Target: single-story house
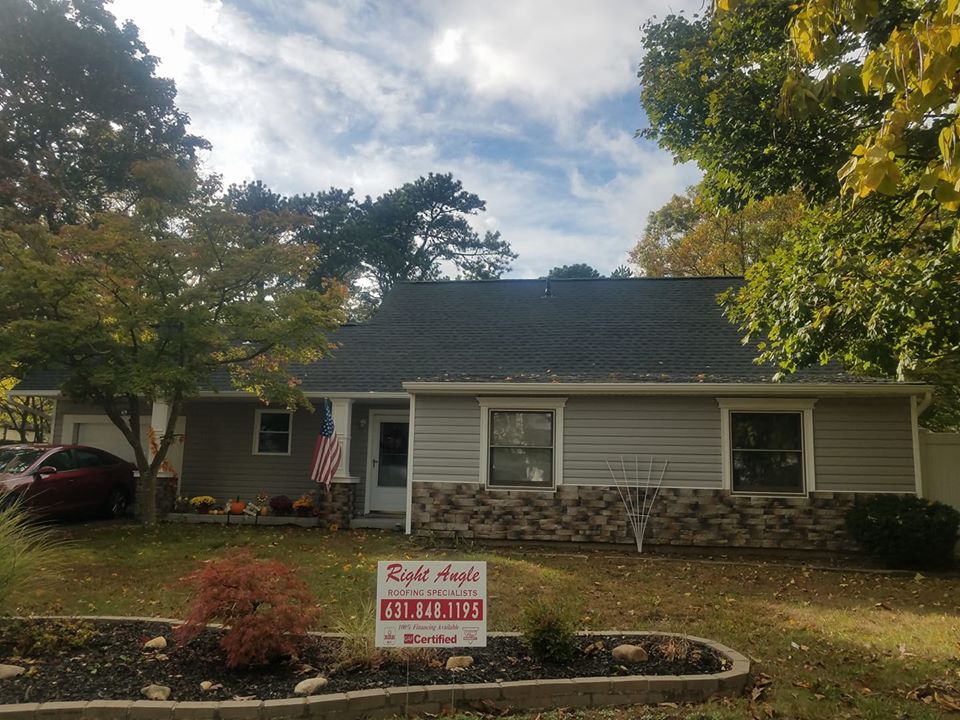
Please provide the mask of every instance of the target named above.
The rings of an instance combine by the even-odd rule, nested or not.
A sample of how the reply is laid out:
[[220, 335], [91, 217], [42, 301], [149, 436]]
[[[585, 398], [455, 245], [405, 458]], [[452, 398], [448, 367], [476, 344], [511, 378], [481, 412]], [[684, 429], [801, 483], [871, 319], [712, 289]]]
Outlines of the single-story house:
[[[843, 515], [858, 496], [877, 493], [922, 494], [917, 419], [930, 400], [929, 386], [854, 376], [832, 365], [811, 368], [774, 383], [772, 368], [754, 364], [755, 353], [723, 315], [716, 296], [740, 280], [725, 278], [682, 279], [516, 280], [403, 283], [395, 287], [369, 322], [341, 327], [333, 338], [340, 346], [335, 356], [298, 370], [308, 397], [330, 400], [344, 460], [323, 506], [324, 519], [344, 527], [381, 515], [403, 523], [407, 532], [499, 540], [632, 542], [627, 514], [611, 473], [640, 466], [644, 480], [650, 460], [666, 470], [647, 530], [646, 543], [834, 550], [849, 548]], [[249, 395], [233, 391], [225, 379], [186, 406], [172, 460], [184, 495], [251, 498], [259, 493], [297, 495], [312, 488], [308, 468], [321, 414], [265, 406]], [[123, 453], [119, 434], [95, 408], [58, 399], [52, 436], [59, 441], [89, 443]], [[18, 393], [57, 395], [62, 378], [52, 371], [27, 380]], [[153, 407], [153, 426], [163, 426], [166, 407]]]

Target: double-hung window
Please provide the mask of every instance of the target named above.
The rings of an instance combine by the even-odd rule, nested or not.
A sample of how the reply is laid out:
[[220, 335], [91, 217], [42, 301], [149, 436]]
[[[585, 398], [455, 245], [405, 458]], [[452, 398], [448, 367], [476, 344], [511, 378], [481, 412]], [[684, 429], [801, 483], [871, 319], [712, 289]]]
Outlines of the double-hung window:
[[253, 455], [289, 455], [291, 446], [292, 422], [292, 412], [284, 410], [270, 410], [258, 409], [255, 415], [253, 449]]
[[490, 489], [511, 489], [554, 490], [560, 481], [561, 471], [563, 400], [537, 398], [531, 399], [480, 398], [482, 418], [481, 429], [484, 445], [484, 455], [481, 468], [481, 479]]
[[812, 401], [721, 400], [725, 487], [735, 493], [757, 495], [805, 495], [813, 486], [812, 439]]

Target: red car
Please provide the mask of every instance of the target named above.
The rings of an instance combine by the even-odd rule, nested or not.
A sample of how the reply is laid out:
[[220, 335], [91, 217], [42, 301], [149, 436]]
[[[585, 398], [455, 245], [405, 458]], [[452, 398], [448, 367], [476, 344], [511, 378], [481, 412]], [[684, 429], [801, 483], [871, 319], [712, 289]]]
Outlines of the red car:
[[134, 484], [133, 465], [105, 451], [86, 446], [29, 444], [23, 445], [0, 446], [0, 497], [10, 493], [14, 496], [20, 496], [31, 509], [44, 516], [71, 516], [94, 512], [102, 512], [114, 517], [123, 516], [133, 497]]

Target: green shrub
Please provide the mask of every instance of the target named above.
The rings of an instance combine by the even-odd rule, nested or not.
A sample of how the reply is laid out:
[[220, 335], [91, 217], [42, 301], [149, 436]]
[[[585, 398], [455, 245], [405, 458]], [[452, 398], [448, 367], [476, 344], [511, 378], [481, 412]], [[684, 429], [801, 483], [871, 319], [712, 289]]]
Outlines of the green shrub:
[[564, 662], [570, 660], [576, 653], [578, 646], [576, 634], [576, 611], [564, 602], [540, 597], [525, 604], [521, 614], [521, 635], [533, 655], [548, 662]]
[[56, 580], [56, 571], [61, 562], [64, 544], [55, 538], [49, 528], [36, 522], [28, 513], [20, 498], [12, 495], [0, 495], [0, 615], [11, 611], [16, 598], [28, 587], [36, 584]]
[[846, 519], [849, 534], [869, 553], [875, 555], [898, 567], [925, 567], [946, 565], [952, 561], [960, 524], [960, 512], [947, 505], [910, 496], [879, 495], [863, 500], [858, 500], [848, 512]]
[[3, 642], [13, 656], [33, 658], [49, 656], [60, 652], [81, 649], [100, 636], [92, 622], [62, 618], [39, 618], [13, 621], [4, 634]]

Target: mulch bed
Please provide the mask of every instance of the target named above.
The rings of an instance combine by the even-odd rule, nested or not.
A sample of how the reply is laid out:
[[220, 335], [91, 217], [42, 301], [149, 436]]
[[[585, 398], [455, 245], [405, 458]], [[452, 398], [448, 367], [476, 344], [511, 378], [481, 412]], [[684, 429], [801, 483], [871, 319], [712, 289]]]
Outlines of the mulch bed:
[[[141, 688], [151, 683], [171, 687], [171, 700], [186, 701], [287, 698], [298, 681], [321, 674], [330, 678], [324, 692], [335, 693], [369, 688], [597, 676], [648, 675], [677, 675], [713, 673], [727, 669], [728, 661], [706, 646], [695, 644], [685, 660], [667, 659], [662, 637], [591, 636], [580, 638], [581, 650], [571, 662], [559, 665], [533, 659], [519, 637], [490, 637], [486, 649], [418, 651], [409, 665], [403, 660], [388, 660], [376, 667], [337, 668], [339, 639], [311, 637], [295, 661], [241, 670], [227, 670], [216, 629], [207, 631], [187, 646], [175, 648], [170, 624], [118, 621], [92, 622], [33, 620], [29, 636], [42, 638], [43, 647], [16, 656], [15, 643], [23, 647], [24, 621], [4, 620], [0, 622], [0, 662], [28, 667], [27, 674], [0, 682], [0, 704], [11, 703], [106, 699], [141, 700]], [[644, 646], [649, 655], [649, 661], [624, 667], [613, 661], [610, 650], [621, 642]], [[444, 668], [446, 657], [461, 654], [473, 655], [475, 665], [465, 670], [449, 671]], [[144, 651], [143, 642], [159, 635], [165, 636], [170, 646], [164, 651]], [[208, 691], [200, 690], [201, 681], [210, 681], [220, 686]]]

